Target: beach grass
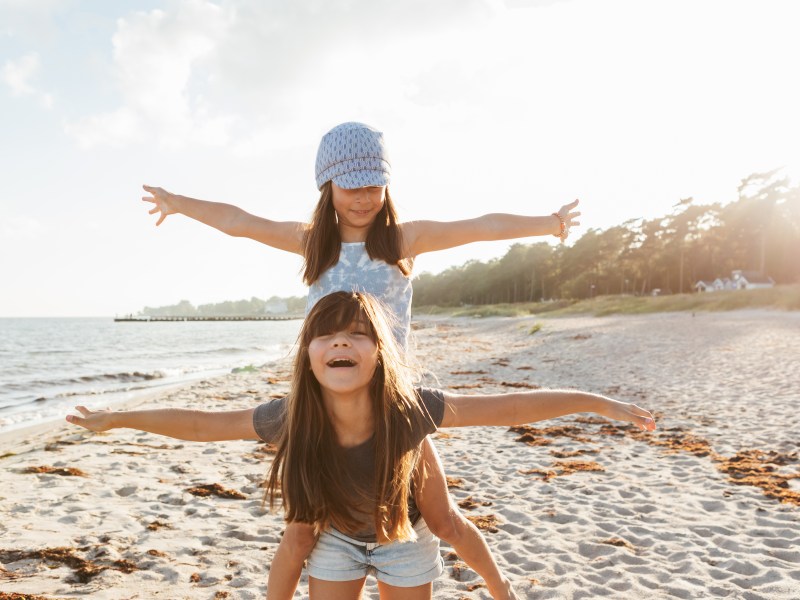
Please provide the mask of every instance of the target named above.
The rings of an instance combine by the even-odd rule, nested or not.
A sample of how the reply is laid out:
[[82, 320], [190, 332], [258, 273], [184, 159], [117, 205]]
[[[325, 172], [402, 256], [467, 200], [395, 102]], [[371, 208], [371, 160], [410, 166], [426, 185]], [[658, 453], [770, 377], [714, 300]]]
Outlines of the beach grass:
[[783, 310], [800, 310], [800, 284], [775, 286], [771, 288], [657, 296], [610, 295], [581, 300], [561, 300], [548, 302], [514, 303], [452, 307], [414, 307], [417, 314], [480, 317], [539, 315], [544, 316], [563, 316], [585, 314], [600, 316], [616, 314], [641, 314], [665, 312], [698, 311], [725, 311], [757, 308]]

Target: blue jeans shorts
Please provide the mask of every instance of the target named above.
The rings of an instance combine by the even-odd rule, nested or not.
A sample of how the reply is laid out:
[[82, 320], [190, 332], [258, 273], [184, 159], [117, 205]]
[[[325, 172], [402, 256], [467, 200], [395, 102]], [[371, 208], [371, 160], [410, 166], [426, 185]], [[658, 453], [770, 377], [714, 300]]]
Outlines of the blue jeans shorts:
[[362, 542], [349, 537], [332, 528], [322, 533], [307, 560], [307, 571], [309, 576], [326, 581], [349, 581], [363, 578], [369, 573], [373, 573], [380, 582], [399, 587], [414, 587], [433, 582], [443, 571], [443, 563], [439, 550], [439, 539], [432, 534], [421, 517], [414, 527], [418, 537], [414, 542], [392, 542], [384, 544]]

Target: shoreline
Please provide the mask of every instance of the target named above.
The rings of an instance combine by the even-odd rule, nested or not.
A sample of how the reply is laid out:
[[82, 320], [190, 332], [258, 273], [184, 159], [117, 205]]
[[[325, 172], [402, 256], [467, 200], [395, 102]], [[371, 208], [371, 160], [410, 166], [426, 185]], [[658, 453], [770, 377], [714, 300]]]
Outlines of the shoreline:
[[[159, 386], [124, 392], [132, 397], [108, 403], [107, 407], [119, 410], [128, 410], [154, 401], [162, 397], [169, 396], [197, 385], [205, 385], [223, 381], [231, 375], [243, 372], [258, 372], [268, 370], [286, 359], [273, 359], [257, 367], [249, 364], [212, 375], [202, 375], [185, 380], [164, 384]], [[75, 412], [71, 406], [64, 414], [56, 418], [49, 418], [33, 424], [9, 429], [0, 430], [0, 459], [9, 452], [18, 453], [14, 448], [36, 449], [36, 443], [42, 444], [40, 437], [44, 436], [49, 439], [62, 434], [68, 434], [76, 428], [65, 421], [66, 415]], [[85, 403], [92, 405], [96, 403]]]
[[29, 319], [12, 319], [3, 329], [3, 365], [0, 371], [0, 433], [57, 419], [77, 403], [93, 408], [119, 404], [149, 393], [226, 374], [235, 368], [255, 368], [281, 358], [291, 349], [300, 322], [296, 320], [262, 322], [188, 323], [169, 323], [147, 326], [127, 326], [102, 319], [49, 319], [36, 323]]
[[[796, 435], [800, 428], [800, 372], [788, 368], [800, 352], [800, 314], [762, 311], [755, 313], [686, 313], [540, 319], [536, 317], [466, 319], [435, 316], [415, 320], [413, 336], [417, 360], [439, 377], [438, 386], [456, 393], [491, 393], [543, 388], [581, 388], [639, 404], [657, 414], [658, 431], [644, 434], [581, 415], [551, 420], [514, 432], [502, 427], [441, 430], [434, 437], [456, 501], [480, 526], [501, 569], [509, 576], [521, 598], [556, 599], [580, 596], [612, 599], [738, 597], [790, 600], [800, 579], [800, 473]], [[0, 589], [60, 599], [88, 595], [99, 600], [127, 598], [263, 598], [268, 567], [284, 526], [281, 515], [262, 510], [260, 485], [270, 461], [261, 444], [249, 440], [211, 444], [184, 442], [123, 429], [97, 435], [67, 424], [68, 429], [33, 439], [34, 449], [2, 460], [0, 495]], [[224, 410], [251, 406], [288, 391], [289, 362], [286, 358], [255, 372], [242, 372], [200, 382], [155, 397], [142, 404]], [[446, 572], [434, 582], [434, 598], [489, 599], [478, 577], [442, 544]], [[29, 553], [59, 547], [99, 570], [83, 583], [69, 564]], [[212, 483], [240, 493], [241, 500], [195, 496], [187, 490]], [[24, 473], [28, 467], [78, 468], [85, 476]], [[375, 580], [369, 576], [363, 597], [377, 599]], [[304, 573], [297, 597], [308, 598], [308, 581]]]
[[[48, 419], [34, 424], [0, 431], [0, 459], [5, 458], [9, 452], [16, 454], [31, 451], [53, 439], [58, 439], [62, 436], [76, 433], [75, 427], [65, 421], [66, 414], [75, 412], [74, 410], [70, 410], [59, 418]], [[138, 406], [152, 401], [166, 394], [173, 393], [192, 384], [188, 383], [176, 383], [156, 389], [141, 390], [141, 394], [137, 394], [132, 398], [108, 405], [117, 409], [129, 410]], [[203, 381], [210, 381], [214, 379], [204, 379]]]

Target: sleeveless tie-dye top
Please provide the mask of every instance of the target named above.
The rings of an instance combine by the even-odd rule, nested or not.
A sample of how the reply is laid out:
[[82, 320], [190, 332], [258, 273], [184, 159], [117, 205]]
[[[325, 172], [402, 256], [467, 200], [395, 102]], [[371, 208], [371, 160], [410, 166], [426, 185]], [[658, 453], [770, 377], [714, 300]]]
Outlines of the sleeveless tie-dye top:
[[402, 348], [406, 348], [410, 325], [412, 296], [413, 292], [411, 279], [404, 276], [396, 265], [390, 265], [381, 260], [374, 260], [369, 257], [364, 242], [342, 243], [339, 260], [335, 265], [323, 273], [321, 277], [309, 287], [306, 309], [306, 316], [319, 299], [330, 293], [338, 291], [358, 291], [368, 293], [380, 299], [393, 313], [397, 320], [394, 330], [396, 339]]

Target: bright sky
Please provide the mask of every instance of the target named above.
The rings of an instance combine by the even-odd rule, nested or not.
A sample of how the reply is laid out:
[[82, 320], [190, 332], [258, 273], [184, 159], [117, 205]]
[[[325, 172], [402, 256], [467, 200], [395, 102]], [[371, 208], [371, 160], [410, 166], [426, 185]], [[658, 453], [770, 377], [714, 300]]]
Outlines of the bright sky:
[[[680, 199], [692, 195], [698, 202], [733, 201], [739, 180], [753, 172], [784, 166], [795, 184], [800, 178], [800, 88], [797, 84], [800, 6], [795, 0], [435, 0], [217, 0], [116, 1], [96, 0], [0, 0], [0, 316], [108, 316], [189, 299], [194, 304], [275, 295], [303, 295], [298, 258], [248, 240], [234, 239], [177, 215], [157, 228], [140, 199], [142, 182], [199, 198], [230, 202], [275, 220], [307, 220], [315, 204], [314, 160], [319, 137], [340, 121], [364, 121], [384, 131], [393, 161], [392, 191], [402, 220], [468, 218], [488, 212], [547, 215], [574, 198], [582, 199], [582, 229], [610, 227], [631, 218], [662, 216]], [[472, 258], [484, 260], [502, 255], [510, 243], [484, 243], [419, 257], [416, 270], [436, 272]]]

